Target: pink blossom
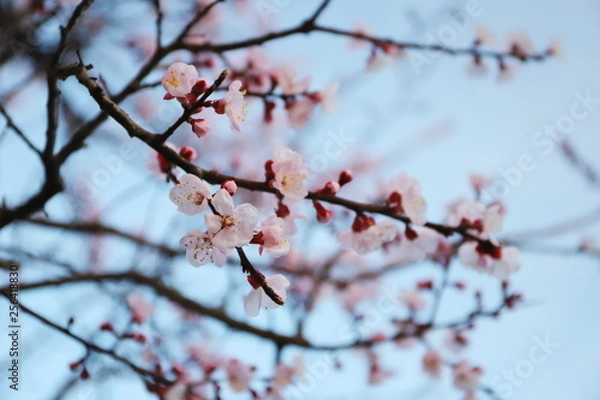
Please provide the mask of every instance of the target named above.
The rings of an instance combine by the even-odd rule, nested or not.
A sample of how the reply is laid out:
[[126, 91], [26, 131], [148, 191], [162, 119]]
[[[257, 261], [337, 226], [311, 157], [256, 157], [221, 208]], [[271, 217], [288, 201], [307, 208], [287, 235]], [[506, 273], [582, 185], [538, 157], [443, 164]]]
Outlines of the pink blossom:
[[534, 49], [534, 46], [529, 36], [526, 32], [513, 32], [508, 35], [507, 40], [510, 49], [514, 54], [519, 55], [527, 55], [533, 53]]
[[314, 111], [315, 104], [310, 98], [304, 97], [297, 100], [292, 101], [286, 106], [287, 112], [288, 120], [292, 128], [299, 130], [303, 129], [306, 124], [310, 119]]
[[169, 94], [175, 97], [184, 97], [189, 94], [199, 78], [198, 72], [195, 66], [186, 64], [181, 62], [176, 62], [169, 67], [163, 76], [162, 81], [162, 85]]
[[394, 240], [398, 234], [396, 225], [391, 221], [385, 221], [371, 225], [366, 229], [357, 232], [352, 229], [342, 232], [338, 235], [338, 239], [343, 247], [353, 249], [360, 254], [366, 254], [374, 251], [380, 248], [383, 244]]
[[304, 373], [304, 363], [302, 355], [297, 355], [291, 365], [288, 365], [283, 363], [279, 363], [276, 368], [275, 373], [273, 380], [273, 385], [277, 388], [283, 388], [291, 384], [293, 379], [296, 378], [302, 377]]
[[400, 256], [403, 259], [407, 261], [418, 261], [423, 259], [427, 256], [435, 253], [439, 245], [441, 239], [443, 239], [442, 235], [428, 228], [423, 228], [415, 231], [418, 237], [410, 239], [404, 234], [396, 250], [391, 250], [390, 255]]
[[480, 378], [483, 373], [482, 369], [478, 367], [472, 367], [466, 360], [462, 360], [464, 361], [459, 362], [453, 366], [453, 372], [454, 384], [457, 388], [466, 392], [470, 392], [474, 391], [477, 387], [479, 383]]
[[221, 188], [225, 190], [232, 196], [236, 194], [238, 189], [237, 185], [235, 181], [230, 179], [222, 183]]
[[565, 60], [565, 55], [564, 46], [562, 42], [559, 38], [555, 37], [552, 37], [550, 43], [549, 53], [553, 56], [561, 60]]
[[278, 257], [287, 254], [290, 249], [290, 244], [288, 240], [283, 237], [284, 227], [285, 222], [274, 214], [265, 219], [261, 225], [260, 236], [260, 246], [259, 251], [262, 255], [262, 251], [265, 250], [273, 257]]
[[492, 204], [486, 207], [478, 201], [461, 199], [453, 203], [449, 206], [449, 216], [446, 223], [451, 226], [455, 226], [466, 225], [476, 232], [483, 238], [489, 237], [493, 234], [498, 232], [502, 229], [504, 211], [499, 203]]
[[[373, 30], [372, 26], [363, 21], [358, 21], [354, 26], [352, 32], [359, 35], [364, 36], [373, 36]], [[351, 38], [349, 44], [351, 48], [357, 48], [369, 46], [369, 42], [365, 40], [355, 38]]]
[[337, 94], [339, 87], [339, 83], [335, 82], [328, 82], [325, 86], [321, 93], [322, 98], [320, 103], [322, 108], [324, 112], [328, 114], [332, 114], [337, 107]]
[[[253, 286], [252, 290], [247, 294], [244, 300], [244, 309], [247, 315], [253, 317], [257, 316], [262, 308], [267, 309], [274, 309], [279, 307], [264, 291], [261, 286]], [[286, 297], [286, 292], [285, 288], [289, 286], [289, 282], [287, 278], [280, 274], [270, 276], [266, 276], [265, 278], [267, 285], [273, 289], [275, 293], [279, 295], [285, 303]]]
[[227, 191], [223, 189], [219, 189], [212, 199], [211, 203], [219, 215], [210, 214], [208, 213], [204, 214], [206, 227], [208, 232], [213, 234], [212, 243], [216, 246], [222, 248], [230, 248], [247, 245], [254, 235], [253, 231], [258, 219], [258, 212], [255, 207], [248, 203], [242, 204], [234, 208], [233, 200]]
[[342, 293], [341, 298], [345, 309], [351, 311], [355, 309], [357, 305], [362, 301], [371, 297], [377, 292], [377, 288], [375, 286], [362, 284], [363, 283], [353, 282], [345, 288]]
[[439, 353], [435, 349], [430, 349], [424, 354], [422, 361], [423, 368], [431, 377], [439, 379], [441, 376], [443, 364], [443, 361]]
[[247, 113], [247, 103], [244, 99], [244, 95], [245, 91], [239, 91], [242, 85], [242, 81], [236, 80], [229, 85], [228, 92], [225, 98], [225, 112], [229, 119], [231, 124], [231, 128], [237, 132], [241, 132], [239, 123], [245, 121]]
[[508, 279], [510, 275], [520, 269], [520, 252], [517, 248], [509, 246], [496, 249], [499, 254], [492, 255], [484, 253], [476, 242], [467, 242], [460, 246], [458, 253], [459, 258], [464, 265], [488, 274], [502, 280]]
[[195, 215], [205, 210], [211, 197], [211, 188], [206, 182], [194, 175], [189, 173], [182, 176], [177, 184], [170, 190], [169, 197], [172, 202], [177, 206], [177, 210], [187, 215]]
[[458, 353], [462, 351], [467, 347], [469, 343], [469, 339], [465, 335], [465, 331], [451, 329], [447, 333], [444, 339], [444, 344], [450, 351], [454, 353]]
[[388, 205], [397, 213], [405, 213], [410, 219], [413, 224], [418, 225], [424, 225], [426, 221], [426, 214], [427, 204], [424, 198], [421, 194], [420, 186], [417, 180], [409, 177], [406, 173], [402, 172], [396, 175], [384, 189]]
[[380, 384], [383, 382], [394, 375], [390, 372], [385, 370], [380, 367], [379, 364], [372, 364], [369, 371], [369, 375], [368, 380], [369, 384], [375, 385]]
[[275, 148], [275, 160], [272, 165], [272, 170], [276, 176], [271, 183], [273, 187], [277, 189], [284, 197], [295, 199], [303, 199], [308, 193], [306, 186], [306, 180], [310, 174], [308, 167], [304, 163], [300, 154], [289, 148]]
[[479, 174], [470, 174], [469, 179], [470, 183], [476, 192], [481, 192], [483, 189], [491, 184], [491, 180], [487, 177]]
[[137, 323], [142, 323], [150, 317], [154, 311], [154, 306], [146, 300], [144, 296], [140, 293], [135, 293], [127, 296], [127, 303], [132, 315], [132, 320]]
[[419, 290], [414, 290], [410, 291], [405, 291], [399, 294], [399, 298], [410, 310], [416, 311], [425, 309], [427, 305], [427, 301]]
[[180, 245], [186, 248], [186, 258], [192, 266], [197, 267], [204, 265], [211, 262], [220, 267], [226, 263], [228, 254], [230, 250], [215, 246], [213, 242], [213, 234], [206, 232], [201, 232], [197, 230], [194, 230], [189, 232], [181, 238]]
[[164, 397], [165, 400], [186, 400], [187, 398], [186, 391], [187, 393], [187, 385], [183, 381], [179, 381], [171, 386], [169, 388], [165, 394]]
[[205, 119], [194, 119], [192, 122], [192, 130], [196, 135], [199, 139], [200, 138], [207, 135], [211, 131], [211, 127]]
[[490, 46], [494, 44], [495, 40], [495, 36], [486, 26], [482, 25], [477, 25], [475, 28], [477, 44], [486, 46]]
[[225, 365], [225, 369], [228, 382], [231, 388], [235, 392], [242, 392], [248, 390], [253, 371], [252, 367], [246, 365], [237, 359], [229, 359]]
[[588, 236], [586, 236], [582, 238], [579, 246], [579, 250], [582, 252], [595, 253], [599, 251], [599, 247], [598, 243], [594, 237]]
[[286, 65], [276, 70], [275, 74], [278, 83], [284, 95], [293, 95], [302, 93], [306, 91], [310, 85], [311, 79], [310, 77], [306, 77], [302, 79], [298, 80], [297, 77], [297, 73], [295, 69], [292, 65]]

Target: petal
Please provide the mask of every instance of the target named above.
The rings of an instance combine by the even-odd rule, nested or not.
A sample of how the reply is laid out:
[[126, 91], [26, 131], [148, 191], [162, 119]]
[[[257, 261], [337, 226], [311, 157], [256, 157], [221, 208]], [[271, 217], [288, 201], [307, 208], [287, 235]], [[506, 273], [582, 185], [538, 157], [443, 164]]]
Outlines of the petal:
[[233, 215], [234, 206], [233, 201], [231, 197], [227, 191], [223, 189], [219, 189], [215, 195], [212, 200], [212, 204], [218, 213], [222, 215]]
[[477, 243], [473, 242], [467, 242], [462, 245], [458, 250], [458, 255], [460, 260], [465, 266], [469, 266], [474, 267], [478, 265], [479, 255], [476, 250]]
[[227, 250], [216, 247], [213, 247], [212, 254], [212, 258], [213, 262], [216, 266], [221, 267], [226, 263], [227, 259]]
[[253, 289], [245, 296], [244, 303], [244, 310], [248, 316], [255, 317], [259, 314], [261, 305], [261, 299], [263, 291], [260, 289], [255, 290]]
[[[274, 290], [278, 289], [282, 289], [289, 286], [290, 284], [289, 280], [283, 275], [281, 274], [277, 274], [275, 275], [267, 276], [265, 279], [268, 285], [274, 289]], [[278, 291], [276, 293], [280, 294]]]
[[205, 214], [204, 213], [205, 224], [208, 232], [212, 233], [216, 233], [219, 232], [222, 228], [222, 221], [221, 217], [218, 216], [213, 214], [207, 214], [209, 213]]

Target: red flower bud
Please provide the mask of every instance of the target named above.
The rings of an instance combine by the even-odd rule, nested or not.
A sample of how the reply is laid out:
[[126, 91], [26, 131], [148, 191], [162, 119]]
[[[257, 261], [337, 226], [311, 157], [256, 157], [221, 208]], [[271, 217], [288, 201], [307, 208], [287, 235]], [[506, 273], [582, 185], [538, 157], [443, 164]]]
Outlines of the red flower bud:
[[317, 201], [313, 201], [313, 206], [314, 206], [317, 213], [316, 217], [318, 222], [322, 224], [329, 224], [331, 221], [333, 217], [333, 213], [331, 211], [326, 209], [321, 203]]
[[197, 156], [196, 151], [191, 147], [185, 146], [180, 149], [179, 153], [185, 160], [189, 162], [193, 161], [196, 157]]
[[227, 191], [231, 196], [235, 195], [238, 189], [236, 182], [233, 180], [228, 180], [224, 182], [223, 182], [221, 186], [221, 188]]
[[338, 183], [341, 185], [339, 186], [343, 186], [353, 180], [353, 175], [351, 171], [349, 170], [345, 170], [341, 172], [339, 176]]
[[352, 227], [353, 232], [354, 232], [358, 233], [363, 231], [374, 225], [375, 225], [375, 221], [372, 217], [362, 214], [358, 214], [353, 222]]

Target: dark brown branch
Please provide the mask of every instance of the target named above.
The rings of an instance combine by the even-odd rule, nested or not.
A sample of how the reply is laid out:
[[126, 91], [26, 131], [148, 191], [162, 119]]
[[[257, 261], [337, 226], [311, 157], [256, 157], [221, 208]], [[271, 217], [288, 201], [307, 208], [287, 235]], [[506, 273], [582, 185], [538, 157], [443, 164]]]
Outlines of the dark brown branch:
[[40, 150], [36, 148], [33, 144], [27, 137], [24, 133], [14, 122], [2, 104], [0, 104], [0, 114], [3, 115], [7, 122], [7, 126], [11, 128], [25, 143], [27, 146], [39, 156], [42, 157], [42, 154]]
[[[155, 382], [166, 385], [172, 385], [173, 382], [163, 377], [136, 365], [129, 360], [117, 354], [112, 350], [106, 349], [88, 341], [77, 335], [65, 328], [49, 320], [36, 312], [25, 306], [19, 302], [19, 309], [23, 311], [48, 326], [60, 332], [83, 345], [88, 351], [93, 351], [97, 353], [106, 355], [119, 362], [125, 365], [142, 377], [151, 379]], [[6, 293], [6, 289], [3, 289], [0, 293], [8, 299], [11, 300], [10, 296]]]
[[143, 237], [121, 231], [117, 229], [96, 223], [74, 222], [76, 223], [63, 223], [54, 221], [39, 219], [25, 219], [24, 222], [35, 224], [35, 225], [63, 229], [75, 232], [87, 233], [97, 235], [111, 235], [126, 239], [140, 245], [155, 249], [170, 257], [172, 257], [183, 254], [183, 252], [162, 244], [152, 242]]
[[259, 45], [298, 34], [306, 34], [318, 32], [351, 38], [368, 42], [375, 46], [391, 45], [401, 49], [407, 49], [421, 51], [439, 52], [449, 55], [466, 55], [477, 59], [490, 58], [497, 60], [512, 59], [522, 62], [529, 61], [542, 61], [551, 56], [548, 51], [526, 55], [521, 52], [507, 51], [495, 51], [482, 49], [478, 46], [463, 48], [453, 48], [438, 44], [428, 44], [413, 42], [406, 42], [384, 37], [376, 37], [357, 32], [318, 25], [313, 20], [309, 19], [294, 27], [256, 37], [228, 43], [218, 44], [205, 43], [197, 45], [183, 44], [181, 48], [196, 52], [209, 52], [220, 53]]

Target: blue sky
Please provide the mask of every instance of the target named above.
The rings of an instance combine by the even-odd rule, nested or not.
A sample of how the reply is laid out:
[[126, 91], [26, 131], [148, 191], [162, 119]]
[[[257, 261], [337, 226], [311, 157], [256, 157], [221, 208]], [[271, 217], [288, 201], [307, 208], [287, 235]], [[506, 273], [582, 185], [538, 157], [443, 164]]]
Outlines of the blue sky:
[[[419, 179], [429, 204], [429, 220], [442, 221], [446, 204], [457, 197], [469, 195], [468, 176], [472, 171], [501, 178], [503, 171], [515, 167], [524, 154], [530, 155], [536, 165], [504, 197], [508, 211], [503, 236], [575, 218], [599, 207], [600, 193], [568, 165], [557, 147], [546, 153], [532, 142], [538, 132], [570, 112], [572, 104], [586, 91], [600, 98], [600, 53], [592, 38], [600, 36], [600, 3], [591, 0], [559, 1], [481, 1], [482, 15], [469, 20], [468, 26], [450, 46], [461, 47], [471, 44], [475, 25], [482, 24], [496, 34], [498, 47], [508, 32], [526, 31], [538, 49], [546, 48], [551, 37], [559, 37], [565, 47], [565, 59], [522, 65], [510, 81], [498, 83], [493, 73], [475, 79], [466, 74], [467, 58], [442, 56], [418, 73], [408, 59], [364, 75], [365, 50], [348, 50], [345, 39], [318, 34], [271, 43], [266, 49], [277, 60], [289, 60], [314, 77], [315, 87], [343, 76], [339, 110], [331, 117], [321, 116], [294, 140], [309, 151], [321, 145], [316, 133], [344, 130], [361, 144], [350, 152], [383, 159], [376, 178], [383, 180], [402, 169]], [[599, 322], [594, 316], [600, 303], [600, 275], [598, 259], [524, 252], [522, 270], [513, 278], [513, 285], [527, 295], [527, 308], [503, 315], [499, 321], [483, 321], [471, 337], [472, 343], [466, 356], [485, 367], [484, 384], [507, 383], [503, 373], [525, 363], [540, 338], [549, 337], [560, 345], [529, 376], [511, 387], [510, 399], [565, 399], [596, 400], [600, 395]], [[421, 5], [407, 2], [335, 0], [322, 17], [322, 24], [351, 28], [358, 19], [372, 25], [376, 34], [414, 41], [425, 41], [449, 23], [448, 12], [464, 9], [466, 1], [431, 1]], [[401, 370], [397, 378], [375, 389], [363, 385], [364, 367], [345, 354], [348, 367], [341, 375], [326, 375], [310, 399], [361, 398], [368, 395], [380, 399], [460, 399], [460, 394], [452, 389], [449, 374], [439, 384], [423, 378], [418, 362], [421, 351], [397, 352], [387, 361]], [[64, 379], [68, 365], [82, 348], [27, 318], [24, 323], [23, 391], [18, 398], [45, 399]], [[130, 230], [144, 229], [151, 237], [175, 244], [188, 224], [177, 219], [162, 185], [150, 181], [130, 203], [114, 208], [108, 222]], [[48, 290], [23, 295], [23, 302], [60, 321], [67, 309], [92, 327], [107, 311], [99, 305], [103, 295], [90, 287], [57, 291]], [[32, 193], [38, 169], [23, 155], [23, 146], [13, 137], [4, 139], [0, 148], [0, 195], [12, 199], [19, 193]], [[171, 282], [199, 300], [210, 301], [227, 286], [220, 269], [195, 270], [179, 262]], [[569, 137], [583, 157], [600, 169], [599, 152], [600, 103], [578, 122]], [[32, 242], [31, 248], [41, 251], [68, 237], [24, 227], [0, 231], [0, 244], [5, 247]], [[227, 335], [214, 346], [222, 346], [246, 360], [261, 363], [270, 348], [249, 338]], [[314, 334], [334, 336], [348, 322], [337, 315], [333, 304], [325, 303], [314, 319], [329, 324], [309, 327]], [[311, 11], [318, 2], [289, 1], [279, 3], [278, 26], [289, 26]], [[140, 399], [150, 398], [139, 384], [123, 375], [121, 380], [103, 390], [97, 399], [123, 398], [125, 392]], [[100, 196], [101, 207], [109, 204], [113, 195], [148, 177], [134, 168], [125, 170]], [[576, 246], [583, 234], [600, 237], [600, 228], [593, 225], [543, 242], [553, 246]], [[129, 61], [124, 59], [122, 75], [101, 52], [89, 56], [99, 72], [105, 67], [115, 76], [115, 85], [127, 79]], [[68, 165], [72, 172], [86, 156], [91, 171], [102, 166], [101, 157], [111, 152], [100, 145], [97, 150], [88, 150]], [[30, 130], [41, 133], [42, 110], [18, 113], [15, 119]], [[484, 289], [494, 287], [489, 278], [477, 276], [457, 266], [452, 271], [452, 278], [465, 278]], [[391, 278], [390, 285], [436, 273], [427, 266]], [[466, 303], [449, 295], [441, 313], [450, 320]], [[136, 255], [125, 248], [106, 257], [115, 265], [131, 264]], [[53, 218], [69, 220], [71, 214], [57, 198], [48, 205]], [[67, 399], [94, 400], [90, 382], [73, 391]], [[419, 146], [423, 133], [441, 126], [446, 133]], [[133, 166], [144, 166], [147, 153], [141, 145], [137, 146]], [[77, 257], [77, 240], [57, 254], [64, 258]], [[230, 20], [228, 36], [245, 35], [245, 27]], [[22, 280], [41, 278], [45, 273], [23, 271]], [[227, 306], [235, 316], [241, 316], [239, 301]], [[1, 88], [12, 72], [0, 71]], [[317, 363], [324, 355], [310, 354], [307, 362]], [[210, 287], [201, 284], [206, 280], [216, 283]], [[167, 326], [171, 320], [167, 314], [162, 322]], [[256, 323], [269, 324], [267, 316]], [[75, 91], [76, 84], [64, 84]], [[344, 159], [332, 161], [344, 165]]]

